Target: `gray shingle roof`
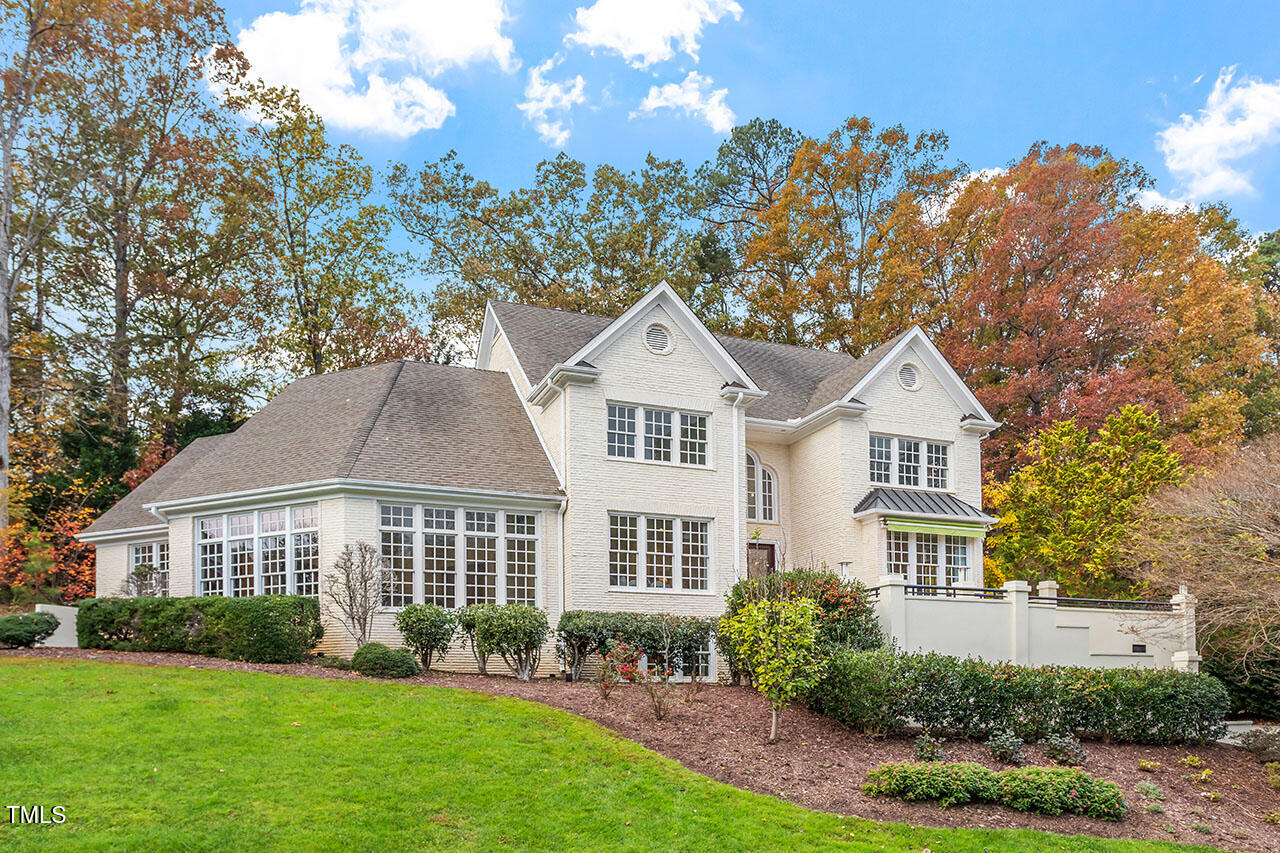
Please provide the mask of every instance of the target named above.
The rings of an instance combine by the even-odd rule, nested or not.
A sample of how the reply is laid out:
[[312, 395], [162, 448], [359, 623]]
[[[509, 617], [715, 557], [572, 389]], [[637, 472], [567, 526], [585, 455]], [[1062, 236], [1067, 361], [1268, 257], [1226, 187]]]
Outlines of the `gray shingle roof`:
[[98, 534], [162, 524], [161, 520], [143, 506], [159, 499], [184, 473], [217, 448], [229, 436], [218, 435], [197, 439], [185, 448], [92, 523], [84, 532], [88, 534]]
[[[730, 355], [768, 395], [750, 409], [750, 416], [778, 420], [801, 417], [841, 398], [900, 340], [904, 333], [859, 358], [835, 352], [723, 335], [715, 336]], [[493, 301], [492, 307], [531, 384], [537, 385], [556, 363], [563, 362], [613, 322], [613, 318], [512, 303]]]
[[888, 513], [899, 512], [915, 513], [973, 519], [981, 522], [989, 518], [982, 511], [949, 494], [919, 490], [887, 488], [881, 487], [871, 490], [855, 507], [854, 514], [875, 509]]
[[342, 478], [520, 494], [560, 495], [558, 480], [508, 376], [500, 372], [400, 361], [304, 378], [292, 383], [251, 418], [175, 475], [155, 486], [151, 482], [170, 466], [166, 466], [131, 495], [146, 489], [145, 502], [178, 500]]

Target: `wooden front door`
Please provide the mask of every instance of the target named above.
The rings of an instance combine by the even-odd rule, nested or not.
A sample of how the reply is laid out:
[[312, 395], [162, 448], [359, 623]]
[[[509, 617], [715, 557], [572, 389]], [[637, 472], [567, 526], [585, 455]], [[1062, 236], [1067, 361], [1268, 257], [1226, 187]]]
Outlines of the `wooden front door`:
[[748, 546], [748, 558], [747, 569], [749, 578], [757, 578], [762, 577], [777, 570], [776, 559], [776, 546], [772, 543], [750, 542]]

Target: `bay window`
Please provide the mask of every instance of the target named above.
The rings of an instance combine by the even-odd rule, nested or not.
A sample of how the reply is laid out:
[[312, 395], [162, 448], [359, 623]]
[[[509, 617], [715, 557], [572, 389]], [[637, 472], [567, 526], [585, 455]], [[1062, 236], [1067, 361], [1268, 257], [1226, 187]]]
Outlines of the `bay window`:
[[197, 594], [236, 596], [291, 594], [319, 596], [318, 507], [312, 506], [280, 507], [200, 518], [196, 525], [196, 541]]
[[926, 440], [873, 434], [869, 438], [869, 475], [871, 483], [912, 488], [924, 487], [929, 489], [946, 491], [950, 488], [950, 444]]
[[618, 513], [609, 513], [609, 584], [611, 588], [684, 591], [705, 591], [709, 589], [710, 573], [710, 524], [708, 520]]
[[[886, 572], [905, 578], [910, 584], [922, 587], [970, 586], [970, 550], [976, 538], [949, 534], [942, 531], [935, 533], [888, 529], [886, 533]], [[919, 589], [920, 594], [935, 594], [934, 589]]]
[[393, 610], [415, 602], [435, 604], [445, 608], [486, 603], [537, 604], [538, 549], [537, 514], [529, 512], [399, 504], [379, 504], [379, 519], [383, 581], [382, 606]]

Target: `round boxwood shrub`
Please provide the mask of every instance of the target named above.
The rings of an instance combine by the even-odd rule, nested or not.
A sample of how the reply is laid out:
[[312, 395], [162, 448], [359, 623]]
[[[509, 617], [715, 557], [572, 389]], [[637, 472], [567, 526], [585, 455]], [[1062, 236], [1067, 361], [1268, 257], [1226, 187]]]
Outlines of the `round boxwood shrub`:
[[455, 615], [443, 607], [433, 604], [410, 604], [396, 614], [395, 621], [407, 647], [417, 654], [424, 670], [430, 670], [434, 659], [446, 655], [456, 629]]
[[59, 623], [58, 619], [50, 613], [20, 613], [0, 618], [0, 648], [28, 648], [52, 635]]
[[419, 667], [412, 653], [407, 649], [402, 648], [392, 649], [381, 643], [371, 642], [360, 647], [353, 656], [351, 662], [351, 669], [363, 675], [380, 678], [406, 678], [418, 674]]

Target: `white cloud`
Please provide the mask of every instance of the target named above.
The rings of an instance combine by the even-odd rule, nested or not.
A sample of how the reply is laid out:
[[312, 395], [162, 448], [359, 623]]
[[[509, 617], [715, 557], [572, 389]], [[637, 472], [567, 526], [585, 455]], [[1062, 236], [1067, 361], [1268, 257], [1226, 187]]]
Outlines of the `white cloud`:
[[1174, 213], [1190, 208], [1194, 206], [1191, 202], [1163, 194], [1157, 190], [1148, 188], [1138, 192], [1135, 199], [1144, 210], [1162, 210]]
[[543, 76], [559, 64], [559, 60], [554, 57], [530, 69], [524, 93], [526, 100], [518, 104], [518, 108], [534, 125], [543, 141], [552, 147], [563, 147], [570, 135], [570, 130], [565, 126], [566, 114], [576, 105], [583, 103], [587, 99], [584, 93], [585, 81], [581, 75], [559, 82], [547, 82]]
[[337, 127], [376, 132], [404, 138], [421, 131], [440, 127], [456, 110], [446, 93], [428, 81], [446, 69], [490, 61], [509, 73], [519, 67], [512, 41], [500, 32], [509, 17], [503, 0], [467, 0], [464, 4], [447, 0], [301, 0], [298, 12], [273, 12], [260, 16], [238, 34], [238, 45], [253, 65], [253, 74], [272, 84], [292, 86], [310, 106]]
[[680, 84], [671, 83], [660, 86], [651, 86], [647, 95], [630, 117], [634, 118], [641, 115], [651, 115], [662, 108], [681, 109], [687, 115], [700, 118], [718, 133], [726, 133], [733, 128], [735, 115], [725, 102], [728, 92], [727, 87], [711, 91], [712, 79], [691, 71]]
[[727, 14], [739, 20], [743, 8], [734, 0], [648, 0], [644, 3], [633, 0], [597, 0], [590, 7], [577, 7], [574, 18], [577, 29], [565, 36], [564, 43], [618, 52], [635, 68], [645, 68], [655, 63], [672, 59], [678, 51], [686, 53], [697, 62], [700, 36], [704, 25], [716, 23]]
[[1245, 77], [1235, 80], [1235, 66], [1221, 70], [1205, 105], [1195, 116], [1183, 114], [1177, 122], [1157, 134], [1157, 146], [1164, 156], [1167, 168], [1183, 184], [1184, 194], [1189, 200], [1204, 200], [1249, 193], [1254, 190], [1250, 174], [1237, 166], [1237, 162], [1265, 147], [1280, 141], [1280, 80], [1266, 82], [1256, 78]]

